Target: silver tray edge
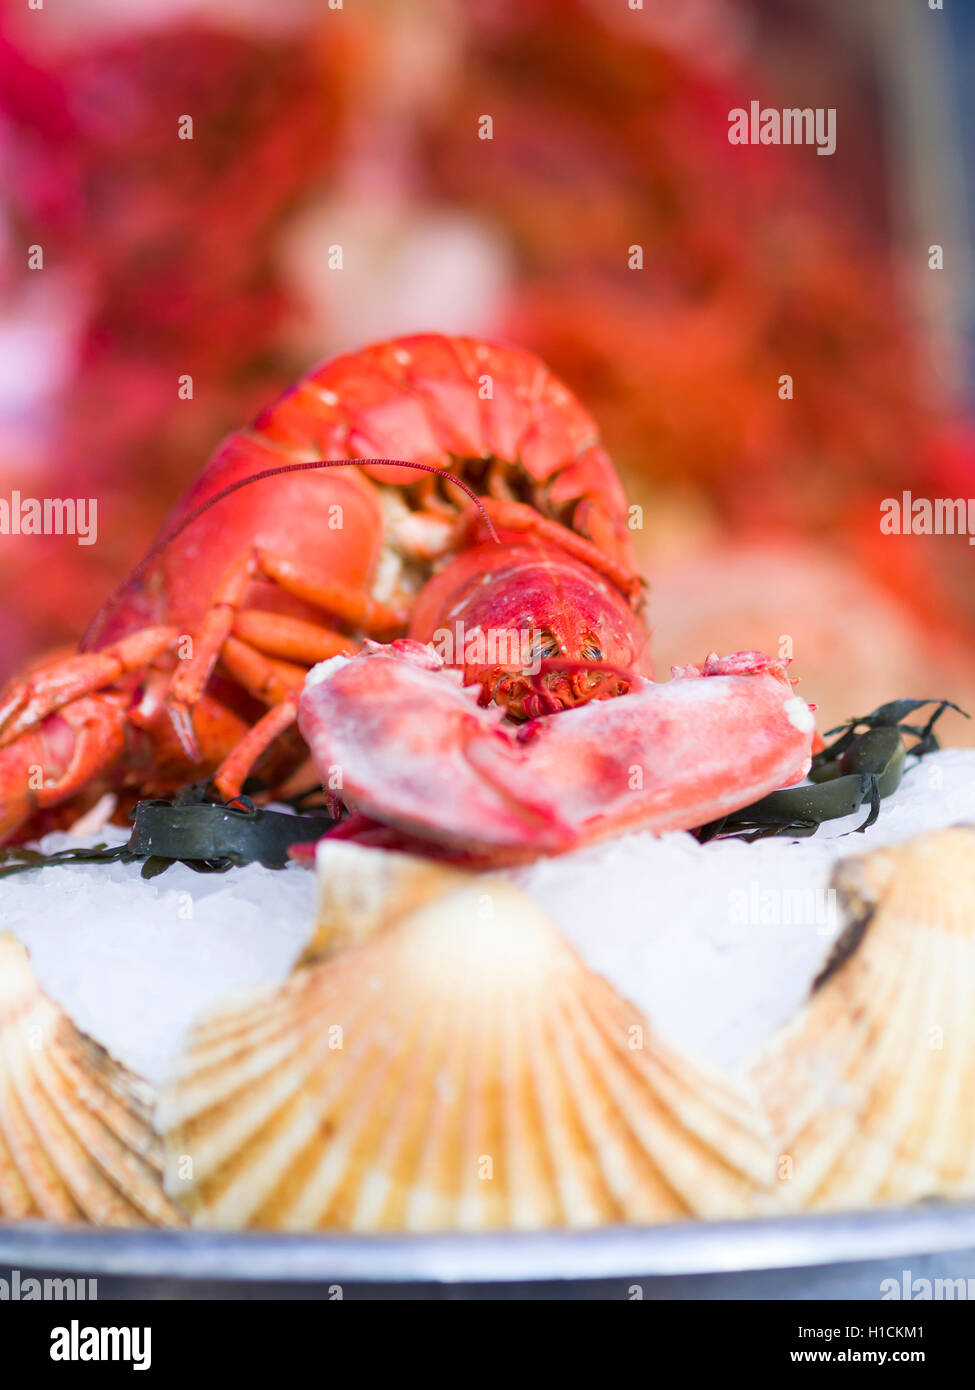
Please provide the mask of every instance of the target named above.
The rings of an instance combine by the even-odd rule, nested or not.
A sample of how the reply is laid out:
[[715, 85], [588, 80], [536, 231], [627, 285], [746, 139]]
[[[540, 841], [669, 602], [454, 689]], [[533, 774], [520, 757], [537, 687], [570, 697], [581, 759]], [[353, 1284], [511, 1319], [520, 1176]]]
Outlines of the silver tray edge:
[[578, 1231], [459, 1233], [420, 1235], [290, 1235], [268, 1232], [167, 1231], [148, 1229], [111, 1230], [66, 1227], [34, 1222], [0, 1225], [0, 1265], [32, 1269], [55, 1269], [104, 1276], [335, 1283], [344, 1281], [458, 1283], [722, 1274], [769, 1269], [788, 1269], [975, 1250], [975, 1204], [940, 1203], [907, 1208], [724, 1222], [688, 1222], [650, 1227], [617, 1226]]

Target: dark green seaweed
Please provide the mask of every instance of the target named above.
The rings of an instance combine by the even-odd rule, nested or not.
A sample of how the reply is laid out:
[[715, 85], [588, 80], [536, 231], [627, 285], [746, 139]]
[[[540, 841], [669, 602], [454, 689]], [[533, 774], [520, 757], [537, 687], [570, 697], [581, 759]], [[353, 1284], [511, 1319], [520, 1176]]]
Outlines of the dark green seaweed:
[[[825, 737], [836, 736], [833, 741], [813, 757], [808, 784], [780, 790], [704, 826], [695, 832], [702, 844], [713, 839], [736, 838], [748, 841], [775, 836], [803, 837], [814, 834], [824, 821], [848, 816], [868, 804], [868, 813], [854, 833], [862, 833], [877, 821], [881, 801], [895, 791], [902, 778], [908, 756], [920, 759], [940, 747], [934, 728], [948, 708], [969, 718], [956, 704], [944, 699], [901, 699], [884, 704], [870, 714], [829, 730]], [[930, 704], [936, 707], [923, 726], [906, 722], [917, 710]]]
[[133, 828], [127, 844], [63, 850], [47, 855], [23, 846], [0, 851], [0, 877], [53, 865], [143, 861], [142, 876], [151, 879], [178, 861], [202, 873], [222, 872], [254, 861], [276, 870], [287, 865], [290, 845], [317, 840], [336, 823], [329, 816], [292, 814], [260, 809], [244, 795], [224, 804], [192, 798], [204, 795], [198, 786], [184, 789], [174, 801], [156, 800], [138, 802], [132, 813]]

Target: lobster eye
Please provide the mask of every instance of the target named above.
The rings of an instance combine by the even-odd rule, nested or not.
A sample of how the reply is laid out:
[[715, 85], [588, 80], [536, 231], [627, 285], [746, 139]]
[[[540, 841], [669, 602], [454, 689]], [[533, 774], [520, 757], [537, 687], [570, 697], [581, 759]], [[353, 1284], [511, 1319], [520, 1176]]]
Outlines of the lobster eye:
[[554, 634], [549, 629], [544, 629], [536, 634], [534, 647], [536, 656], [543, 659], [559, 656], [560, 651], [560, 645]]
[[592, 662], [603, 662], [603, 654], [600, 648], [594, 641], [590, 639], [583, 646], [581, 650], [581, 655], [584, 660]]

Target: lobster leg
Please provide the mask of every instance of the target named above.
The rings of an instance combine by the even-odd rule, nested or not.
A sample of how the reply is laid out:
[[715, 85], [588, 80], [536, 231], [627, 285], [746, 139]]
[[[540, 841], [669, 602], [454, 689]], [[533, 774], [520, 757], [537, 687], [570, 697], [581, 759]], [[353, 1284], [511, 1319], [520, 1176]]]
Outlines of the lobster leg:
[[[309, 666], [340, 652], [352, 653], [359, 645], [346, 636], [323, 629], [305, 621], [250, 610], [239, 614], [220, 654], [222, 665], [249, 693], [271, 707], [230, 751], [214, 775], [215, 787], [226, 800], [238, 796], [255, 763], [276, 738], [294, 724], [297, 712], [297, 702]], [[274, 659], [264, 653], [268, 647], [296, 658], [303, 664]], [[237, 632], [248, 632], [253, 642], [242, 641]]]
[[[307, 667], [342, 651], [350, 653], [358, 649], [358, 644], [340, 634], [330, 633], [298, 620], [281, 619], [276, 615], [242, 614], [241, 618], [266, 616], [273, 623], [266, 635], [267, 644], [298, 658], [303, 665], [268, 658], [262, 651], [232, 635], [226, 640], [221, 661], [230, 674], [253, 695], [271, 707], [224, 759], [214, 778], [217, 789], [227, 799], [237, 796], [257, 760], [270, 744], [296, 720], [298, 698], [307, 675]], [[248, 630], [258, 640], [265, 636], [264, 624], [238, 622], [233, 631]]]
[[215, 786], [222, 796], [228, 800], [238, 795], [257, 760], [276, 738], [295, 723], [298, 698], [306, 676], [306, 667], [272, 659], [231, 635], [227, 640], [222, 655], [223, 665], [234, 678], [256, 698], [270, 705], [269, 709], [247, 732], [225, 757], [214, 775]]
[[257, 760], [276, 738], [294, 724], [297, 716], [298, 703], [297, 697], [284, 699], [270, 709], [253, 725], [225, 759], [214, 775], [214, 783], [218, 791], [228, 801], [239, 795], [246, 780]]
[[0, 840], [4, 839], [29, 820], [34, 811], [45, 809], [67, 799], [116, 762], [126, 748], [126, 718], [122, 703], [103, 696], [93, 695], [70, 702], [57, 712], [46, 716], [35, 728], [0, 750]]
[[248, 644], [232, 636], [227, 639], [221, 657], [223, 667], [252, 695], [266, 705], [274, 705], [291, 696], [298, 698], [307, 672], [306, 667], [268, 657]]
[[304, 577], [299, 568], [285, 558], [254, 551], [233, 561], [219, 583], [195, 638], [193, 654], [174, 672], [166, 703], [175, 731], [187, 757], [196, 762], [201, 756], [191, 716], [221, 656], [246, 687], [267, 703], [284, 698], [276, 683], [274, 663], [261, 658], [255, 647], [233, 637], [235, 631], [311, 664], [339, 650], [356, 646], [351, 639], [323, 626], [241, 608], [251, 582], [261, 572], [288, 591], [368, 631], [400, 630], [405, 617], [372, 599], [369, 595], [339, 582], [319, 583]]
[[352, 654], [360, 645], [347, 635], [329, 630], [307, 621], [285, 615], [257, 610], [246, 610], [237, 614], [231, 634], [266, 654], [311, 665], [339, 654]]
[[0, 706], [0, 747], [7, 746], [37, 726], [46, 718], [71, 702], [117, 681], [124, 675], [149, 664], [177, 640], [178, 631], [170, 626], [145, 629], [97, 652], [82, 653], [44, 667], [9, 687]]
[[194, 639], [192, 654], [180, 664], [173, 676], [165, 701], [174, 729], [187, 757], [198, 762], [201, 754], [192, 721], [192, 712], [203, 693], [229, 636], [239, 609], [257, 568], [256, 555], [252, 552], [233, 562], [220, 581]]
[[659, 684], [637, 678], [630, 694], [564, 711], [519, 727], [503, 723], [500, 710], [478, 708], [475, 694], [440, 669], [433, 648], [402, 641], [387, 648], [370, 648], [354, 659], [335, 658], [312, 672], [299, 706], [299, 725], [321, 776], [333, 785], [337, 768], [343, 783], [338, 795], [352, 809], [440, 849], [505, 862], [569, 849], [618, 830], [641, 827], [657, 832], [696, 827], [803, 776], [809, 765], [813, 719], [806, 702], [795, 696], [781, 664], [757, 652], [709, 661]]
[[364, 591], [335, 580], [324, 582], [313, 580], [288, 558], [258, 552], [262, 571], [287, 591], [359, 629], [367, 635], [376, 638], [388, 638], [402, 631], [408, 619], [406, 612], [393, 608], [374, 599]]

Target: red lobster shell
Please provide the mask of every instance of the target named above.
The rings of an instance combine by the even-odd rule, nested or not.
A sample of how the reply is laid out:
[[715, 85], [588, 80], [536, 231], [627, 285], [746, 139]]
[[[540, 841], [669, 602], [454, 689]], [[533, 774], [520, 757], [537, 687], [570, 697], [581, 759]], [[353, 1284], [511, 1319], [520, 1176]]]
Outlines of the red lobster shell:
[[[525, 677], [519, 663], [458, 659], [468, 679], [520, 718], [627, 690], [629, 673], [648, 671], [640, 585], [632, 565], [625, 496], [588, 413], [538, 359], [527, 352], [464, 338], [424, 335], [383, 343], [316, 368], [253, 423], [227, 439], [172, 511], [154, 548], [99, 612], [75, 655], [34, 669], [0, 694], [0, 839], [50, 825], [50, 807], [69, 818], [105, 791], [161, 794], [215, 773], [220, 789], [231, 795], [253, 771], [269, 789], [278, 788], [305, 753], [290, 727], [308, 667], [337, 653], [354, 653], [363, 638], [429, 637], [467, 612], [470, 628], [537, 632], [536, 670]], [[286, 471], [295, 465], [359, 459], [360, 466]], [[448, 475], [460, 479], [480, 500], [480, 513]]]

